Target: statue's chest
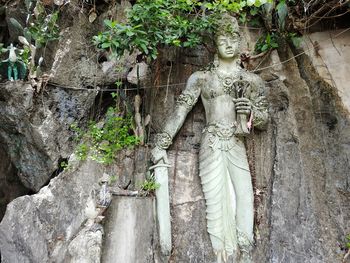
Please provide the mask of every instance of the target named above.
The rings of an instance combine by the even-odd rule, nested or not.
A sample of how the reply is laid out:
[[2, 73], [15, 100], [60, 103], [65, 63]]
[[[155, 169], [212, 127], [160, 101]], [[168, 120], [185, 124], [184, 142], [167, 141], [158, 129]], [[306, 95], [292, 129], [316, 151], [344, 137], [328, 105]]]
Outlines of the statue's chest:
[[246, 81], [243, 74], [239, 74], [231, 75], [221, 76], [217, 74], [213, 74], [209, 80], [206, 83], [202, 89], [202, 95], [205, 99], [209, 100], [224, 95], [228, 95], [232, 97], [232, 98], [236, 98], [249, 97], [251, 88], [250, 87], [250, 82]]

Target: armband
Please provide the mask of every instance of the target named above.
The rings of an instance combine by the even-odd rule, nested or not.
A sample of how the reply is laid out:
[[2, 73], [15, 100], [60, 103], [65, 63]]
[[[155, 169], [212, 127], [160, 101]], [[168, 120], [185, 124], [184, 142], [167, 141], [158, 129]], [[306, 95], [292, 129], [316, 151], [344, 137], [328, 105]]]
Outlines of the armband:
[[190, 109], [196, 104], [197, 100], [197, 98], [192, 95], [187, 93], [184, 93], [178, 96], [176, 103], [176, 106], [183, 105], [187, 108]]

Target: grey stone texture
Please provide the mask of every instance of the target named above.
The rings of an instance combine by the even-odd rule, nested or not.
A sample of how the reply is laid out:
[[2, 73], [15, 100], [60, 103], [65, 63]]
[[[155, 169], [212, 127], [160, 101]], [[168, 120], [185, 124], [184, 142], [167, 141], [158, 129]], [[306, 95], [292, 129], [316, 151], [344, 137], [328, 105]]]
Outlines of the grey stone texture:
[[302, 47], [310, 58], [313, 66], [314, 66], [318, 74], [330, 85], [336, 87], [337, 92], [340, 97], [342, 102], [347, 110], [350, 111], [350, 100], [349, 85], [348, 85], [350, 78], [349, 74], [350, 70], [348, 63], [350, 59], [350, 32], [345, 29], [340, 29], [331, 31], [317, 32], [307, 35], [303, 38]]
[[196, 152], [184, 151], [177, 151], [173, 150], [169, 152], [169, 162], [175, 165], [169, 169], [169, 174], [170, 196], [172, 224], [172, 234], [173, 250], [169, 262], [215, 262], [208, 233], [207, 233], [205, 217], [205, 203], [203, 193], [201, 189], [200, 180], [198, 173], [198, 156]]
[[102, 262], [107, 263], [123, 262], [126, 263], [143, 263], [154, 262], [154, 254], [153, 245], [155, 226], [155, 218], [153, 214], [154, 210], [154, 198], [126, 197], [114, 197], [106, 215], [108, 219], [105, 225], [105, 229], [106, 235], [104, 239]]
[[48, 262], [64, 262], [69, 243], [74, 239], [86, 220], [91, 219], [97, 212], [94, 204], [95, 200], [95, 190], [99, 187], [97, 183], [100, 175], [102, 178], [103, 168], [94, 162], [87, 162], [78, 167], [79, 163], [73, 164], [72, 160], [72, 171], [67, 171], [52, 180], [49, 185], [41, 189], [37, 194], [30, 196], [23, 196], [16, 199], [9, 204], [5, 215], [0, 224], [0, 245], [2, 260], [3, 263]]
[[[133, 241], [143, 240], [135, 248], [139, 256], [146, 255], [153, 260], [153, 250], [149, 248], [153, 247], [154, 223], [153, 198], [116, 197], [107, 213], [106, 224], [107, 232], [101, 223], [106, 215], [104, 207], [99, 206], [99, 195], [101, 187], [100, 182], [105, 173], [110, 176], [110, 180], [114, 181], [111, 187], [122, 186], [126, 181], [131, 182], [142, 178], [134, 171], [142, 172], [144, 162], [131, 163], [127, 160], [144, 160], [148, 152], [147, 148], [140, 148], [133, 150], [122, 151], [118, 154], [116, 164], [106, 166], [90, 160], [79, 162], [72, 154], [67, 168], [36, 194], [30, 196], [26, 195], [13, 200], [8, 206], [4, 217], [0, 224], [0, 250], [2, 262], [7, 263], [46, 262], [77, 262], [96, 263], [101, 261], [103, 236], [106, 232], [107, 245], [111, 234], [118, 236], [119, 232], [112, 229], [122, 223], [127, 224], [131, 222], [129, 218], [121, 220], [117, 212], [129, 216], [135, 215], [134, 222], [140, 230], [135, 230], [136, 236], [126, 234], [119, 242], [123, 242], [130, 237], [130, 247]], [[120, 202], [122, 209], [117, 209]], [[136, 225], [128, 225], [132, 228]], [[112, 179], [116, 175], [116, 180]]]
[[19, 179], [16, 168], [15, 168], [5, 150], [0, 146], [0, 204], [0, 222], [5, 213], [7, 204], [11, 201], [19, 196], [24, 195], [30, 192], [29, 189], [25, 188]]
[[90, 24], [88, 13], [82, 11], [81, 1], [77, 0], [71, 0], [67, 7], [61, 14], [61, 23], [60, 27], [63, 29], [60, 34], [60, 39], [52, 48], [51, 52], [52, 56], [49, 60], [51, 67], [47, 67], [51, 75], [50, 81], [60, 86], [65, 86], [79, 88], [96, 88], [109, 85], [114, 85], [117, 80], [126, 79], [128, 73], [131, 68], [135, 66], [136, 58], [136, 54], [125, 54], [124, 58], [111, 60], [107, 61], [108, 54], [101, 52], [97, 52], [96, 47], [92, 43], [92, 37], [105, 29], [103, 23], [104, 19], [109, 19], [112, 13], [115, 20], [122, 21], [125, 19], [125, 9], [131, 6], [129, 1], [120, 1], [103, 10], [94, 22]]
[[66, 258], [65, 262], [76, 263], [100, 263], [101, 261], [103, 234], [104, 233], [103, 228], [100, 224], [89, 225], [84, 227], [82, 231], [81, 229], [78, 234], [69, 244], [67, 253], [68, 255]]
[[64, 90], [50, 86], [45, 87], [50, 91], [40, 95], [36, 94], [30, 84], [20, 81], [15, 82], [8, 82], [0, 84], [0, 141], [4, 150], [8, 154], [11, 161], [17, 170], [17, 174], [24, 186], [37, 192], [49, 179], [51, 175], [58, 167], [60, 158], [67, 158], [71, 153], [73, 144], [72, 139], [73, 134], [69, 130], [71, 124], [84, 118], [93, 104], [97, 92], [88, 90], [80, 91], [79, 96], [75, 96], [74, 91], [68, 90]]

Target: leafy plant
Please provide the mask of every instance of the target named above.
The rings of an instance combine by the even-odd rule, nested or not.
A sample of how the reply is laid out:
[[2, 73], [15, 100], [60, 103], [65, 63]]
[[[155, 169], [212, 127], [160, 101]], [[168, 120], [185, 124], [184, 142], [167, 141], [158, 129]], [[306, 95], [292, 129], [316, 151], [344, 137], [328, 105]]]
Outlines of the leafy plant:
[[57, 40], [59, 37], [59, 27], [57, 23], [59, 16], [59, 11], [48, 12], [40, 2], [36, 2], [35, 11], [31, 11], [31, 5], [27, 6], [28, 18], [25, 28], [14, 18], [10, 18], [9, 21], [11, 23], [15, 30], [17, 30], [19, 35], [23, 35], [29, 44], [34, 40], [36, 49], [42, 45], [50, 41]]
[[61, 168], [65, 171], [70, 169], [71, 167], [68, 163], [67, 161], [62, 161], [62, 163], [61, 161], [59, 165], [60, 167]]
[[138, 144], [140, 140], [136, 136], [129, 134], [132, 129], [133, 120], [131, 114], [122, 115], [117, 107], [109, 107], [106, 114], [104, 122], [97, 123], [93, 121], [89, 123], [87, 132], [83, 134], [80, 129], [74, 126], [73, 127], [79, 137], [82, 139], [83, 143], [79, 144], [76, 150], [76, 153], [79, 159], [84, 160], [88, 157], [98, 162], [106, 164], [112, 163], [118, 151], [124, 148], [132, 147]]
[[346, 242], [347, 240], [346, 247], [348, 249], [350, 249], [350, 235], [349, 233], [346, 237]]
[[160, 187], [160, 184], [156, 182], [153, 173], [152, 175], [148, 175], [145, 181], [143, 182], [141, 186], [141, 190], [145, 192], [146, 196], [147, 195], [152, 193]]
[[255, 49], [258, 52], [264, 52], [278, 47], [278, 41], [277, 43], [278, 37], [277, 33], [271, 32], [273, 33], [268, 33], [259, 38], [256, 44]]
[[288, 38], [292, 43], [295, 47], [299, 48], [301, 44], [302, 40], [301, 36], [300, 38], [296, 33], [289, 33], [288, 36]]
[[93, 37], [93, 42], [98, 48], [108, 50], [111, 54], [119, 57], [123, 55], [125, 51], [132, 52], [137, 49], [147, 57], [154, 59], [157, 57], [159, 49], [164, 46], [187, 47], [194, 47], [204, 42], [204, 36], [213, 33], [219, 21], [221, 12], [233, 12], [238, 13], [247, 5], [259, 6], [269, 0], [252, 0], [248, 1], [238, 0], [224, 0], [211, 2], [195, 0], [138, 0], [129, 11], [127, 14], [128, 23], [124, 24], [116, 21], [106, 20], [104, 22], [106, 30]]
[[26, 0], [25, 3], [27, 10], [27, 18], [26, 23], [24, 28], [15, 18], [10, 18], [9, 21], [12, 25], [18, 36], [18, 40], [23, 44], [24, 50], [20, 53], [19, 57], [22, 61], [28, 65], [30, 78], [36, 77], [40, 70], [40, 66], [43, 60], [43, 56], [39, 60], [37, 65], [35, 62], [36, 50], [47, 43], [47, 42], [55, 40], [59, 38], [59, 28], [57, 23], [59, 11], [48, 12], [40, 1], [34, 2], [35, 1]]
[[3, 53], [7, 52], [7, 50], [8, 49], [4, 48], [4, 44], [2, 43], [0, 43], [0, 55]]
[[25, 46], [20, 52], [18, 57], [19, 57], [21, 61], [22, 61], [27, 65], [29, 64], [31, 57], [31, 51], [29, 47]]
[[57, 23], [57, 21], [59, 16], [59, 12], [57, 11], [47, 14], [44, 9], [42, 11], [31, 24], [26, 32], [26, 38], [30, 37], [34, 39], [35, 41], [35, 46], [38, 47], [47, 43], [47, 42], [59, 39], [59, 27]]

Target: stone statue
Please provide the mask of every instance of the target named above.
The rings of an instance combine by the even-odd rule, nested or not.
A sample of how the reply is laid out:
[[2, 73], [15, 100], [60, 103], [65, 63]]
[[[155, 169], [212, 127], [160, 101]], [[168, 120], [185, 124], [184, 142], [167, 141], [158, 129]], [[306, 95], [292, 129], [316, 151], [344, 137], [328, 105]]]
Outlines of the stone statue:
[[156, 146], [152, 151], [152, 158], [155, 163], [167, 161], [166, 150], [171, 144], [173, 138], [180, 128], [185, 120], [186, 116], [201, 96], [206, 115], [206, 126], [203, 131], [199, 156], [199, 174], [206, 203], [207, 230], [218, 262], [226, 261], [228, 256], [240, 249], [240, 262], [251, 262], [251, 251], [253, 244], [254, 203], [252, 183], [244, 143], [244, 136], [248, 135], [253, 125], [257, 128], [264, 128], [268, 120], [267, 103], [264, 94], [264, 83], [260, 77], [243, 69], [239, 62], [240, 35], [237, 21], [232, 17], [224, 15], [216, 34], [216, 43], [218, 54], [217, 62], [211, 70], [194, 72], [188, 80], [186, 88], [177, 100], [176, 108], [165, 124], [162, 133], [156, 134]]
[[7, 76], [8, 80], [16, 80], [21, 79], [23, 80], [26, 76], [27, 71], [27, 67], [26, 64], [18, 59], [15, 51], [16, 49], [13, 45], [12, 43], [7, 49], [9, 51], [9, 55], [8, 59], [4, 60], [5, 61], [0, 62], [0, 75]]

